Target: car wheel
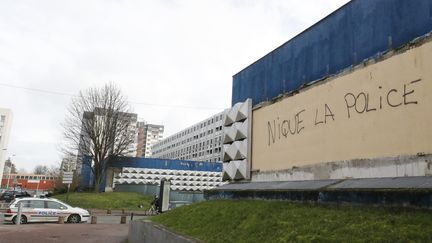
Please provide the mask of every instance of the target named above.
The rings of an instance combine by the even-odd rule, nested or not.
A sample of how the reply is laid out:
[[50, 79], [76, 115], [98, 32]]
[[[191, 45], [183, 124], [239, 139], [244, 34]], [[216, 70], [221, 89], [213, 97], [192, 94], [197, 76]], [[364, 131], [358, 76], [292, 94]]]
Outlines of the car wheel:
[[81, 219], [79, 215], [75, 214], [73, 214], [69, 216], [67, 222], [70, 223], [80, 223]]
[[[20, 224], [26, 224], [27, 223], [27, 219], [26, 216], [22, 215], [21, 216]], [[13, 224], [17, 224], [16, 223], [17, 216], [15, 216], [12, 220]]]

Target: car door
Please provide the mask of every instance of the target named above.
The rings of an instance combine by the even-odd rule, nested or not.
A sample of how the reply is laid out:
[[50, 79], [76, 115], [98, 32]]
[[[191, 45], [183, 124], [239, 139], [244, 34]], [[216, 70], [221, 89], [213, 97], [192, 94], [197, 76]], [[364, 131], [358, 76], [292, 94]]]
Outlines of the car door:
[[40, 200], [25, 200], [26, 203], [23, 205], [25, 214], [29, 222], [45, 222], [47, 219], [47, 215], [44, 203], [44, 201]]
[[64, 215], [65, 207], [61, 204], [57, 202], [47, 200], [49, 201], [45, 201], [46, 205], [47, 215], [47, 221], [58, 221], [58, 217], [61, 216], [67, 216], [65, 215]]
[[20, 201], [16, 203], [15, 208], [16, 206], [16, 212], [17, 214], [21, 203], [22, 207], [21, 210], [21, 214], [25, 216], [26, 217], [28, 222], [31, 222], [32, 220], [33, 208], [31, 206], [31, 201], [29, 200], [20, 200]]

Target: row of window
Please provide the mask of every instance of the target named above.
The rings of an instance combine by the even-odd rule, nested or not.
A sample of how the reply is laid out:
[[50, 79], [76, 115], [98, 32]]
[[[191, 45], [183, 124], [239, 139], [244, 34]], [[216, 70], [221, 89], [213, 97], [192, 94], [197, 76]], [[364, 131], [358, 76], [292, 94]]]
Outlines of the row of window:
[[195, 149], [187, 150], [183, 150], [183, 149], [170, 152], [163, 156], [168, 156], [168, 158], [177, 158], [181, 156], [186, 156], [190, 154], [192, 154], [192, 158], [201, 157], [201, 156], [210, 155], [214, 153], [220, 153], [221, 151], [221, 147], [215, 147], [213, 150], [211, 147], [208, 149], [203, 149], [205, 148], [199, 150]]
[[13, 178], [20, 179], [37, 180], [54, 180], [55, 178], [51, 176], [39, 175], [11, 175], [10, 179], [15, 179]]
[[[209, 137], [210, 133], [207, 134], [207, 137], [205, 133], [200, 133], [199, 135], [195, 135], [192, 137], [185, 138], [182, 140], [179, 139], [177, 142], [166, 145], [165, 146], [166, 143], [164, 142], [160, 144], [155, 144], [152, 149], [155, 151], [163, 152], [172, 148], [174, 148], [184, 144], [187, 144], [193, 142], [199, 142], [195, 140], [209, 139], [210, 137], [216, 137], [215, 139], [219, 138], [220, 140], [221, 134], [221, 133], [210, 136]], [[211, 141], [213, 138], [210, 139]]]
[[213, 147], [214, 146], [221, 146], [222, 142], [222, 136], [217, 136], [219, 137], [209, 139], [209, 140], [204, 141], [193, 144], [186, 147], [179, 147], [179, 143], [173, 144], [163, 148], [159, 149], [158, 149], [154, 147], [153, 148], [152, 150], [154, 154], [162, 154], [167, 151], [174, 150], [176, 150], [172, 152], [181, 152], [179, 153], [187, 152], [195, 150], [202, 150]]
[[[186, 135], [193, 133], [198, 130], [217, 122], [222, 122], [223, 116], [225, 114], [219, 114], [215, 116], [192, 127], [186, 129], [170, 137], [169, 137], [162, 142], [162, 144], [165, 144], [180, 138]], [[220, 130], [221, 130], [221, 126], [218, 126], [217, 131]]]
[[66, 209], [67, 207], [57, 202], [52, 201], [34, 200], [25, 200], [20, 202], [22, 202], [24, 208], [28, 208], [41, 209], [45, 208], [48, 209]]
[[166, 155], [159, 158], [164, 159], [171, 159], [188, 160], [196, 161], [213, 162], [220, 162], [222, 161], [220, 155], [219, 157], [203, 158], [198, 157], [194, 157], [191, 155], [185, 156], [181, 156], [177, 158], [172, 158]]

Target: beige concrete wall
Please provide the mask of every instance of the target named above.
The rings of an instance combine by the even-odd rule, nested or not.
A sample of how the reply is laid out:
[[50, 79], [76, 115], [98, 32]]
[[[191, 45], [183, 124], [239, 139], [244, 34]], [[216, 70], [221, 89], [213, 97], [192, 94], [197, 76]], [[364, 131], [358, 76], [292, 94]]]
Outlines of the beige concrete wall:
[[432, 153], [432, 42], [428, 42], [420, 46], [371, 65], [359, 69], [308, 89], [297, 94], [270, 105], [254, 110], [253, 114], [252, 155], [252, 170], [268, 171], [286, 169], [325, 162], [359, 159], [365, 159], [403, 155], [414, 155], [418, 153]]

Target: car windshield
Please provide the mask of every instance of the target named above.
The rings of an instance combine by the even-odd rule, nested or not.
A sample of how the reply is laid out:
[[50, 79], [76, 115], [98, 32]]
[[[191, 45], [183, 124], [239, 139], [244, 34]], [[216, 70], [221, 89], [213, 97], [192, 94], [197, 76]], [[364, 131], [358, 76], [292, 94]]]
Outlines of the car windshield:
[[11, 201], [8, 205], [8, 207], [9, 207], [14, 204], [17, 200], [18, 199], [15, 199]]

